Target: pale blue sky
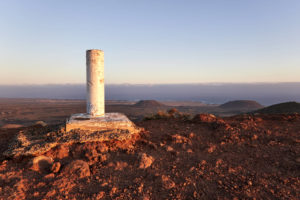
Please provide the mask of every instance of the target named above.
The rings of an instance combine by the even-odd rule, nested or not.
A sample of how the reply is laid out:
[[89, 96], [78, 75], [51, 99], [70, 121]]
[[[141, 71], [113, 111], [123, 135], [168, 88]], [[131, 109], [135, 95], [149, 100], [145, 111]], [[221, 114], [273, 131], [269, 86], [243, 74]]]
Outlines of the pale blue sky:
[[85, 50], [93, 48], [105, 50], [105, 71], [106, 83], [192, 83], [215, 82], [293, 82], [300, 81], [300, 0], [294, 0], [146, 0], [80, 0], [0, 0], [0, 84], [12, 84], [85, 83]]

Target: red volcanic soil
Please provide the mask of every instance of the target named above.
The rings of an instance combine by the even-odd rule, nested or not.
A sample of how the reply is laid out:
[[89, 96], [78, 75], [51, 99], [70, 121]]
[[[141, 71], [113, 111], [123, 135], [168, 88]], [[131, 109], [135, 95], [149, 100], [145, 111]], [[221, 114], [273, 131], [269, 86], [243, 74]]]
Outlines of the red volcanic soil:
[[[145, 129], [141, 134], [129, 141], [123, 143], [117, 142], [75, 144], [56, 147], [42, 155], [48, 157], [37, 157], [44, 161], [32, 166], [32, 157], [7, 158], [1, 157], [0, 172], [0, 199], [7, 199], [297, 199], [300, 195], [300, 115], [259, 115], [251, 116], [245, 115], [221, 119], [210, 115], [198, 115], [195, 119], [191, 120], [176, 118], [169, 118], [143, 121], [136, 124]], [[36, 126], [34, 127], [6, 130], [2, 129], [0, 133], [1, 137], [0, 147], [2, 152], [8, 147], [8, 143], [14, 136], [16, 132], [21, 130], [42, 131], [56, 127], [46, 127]]]

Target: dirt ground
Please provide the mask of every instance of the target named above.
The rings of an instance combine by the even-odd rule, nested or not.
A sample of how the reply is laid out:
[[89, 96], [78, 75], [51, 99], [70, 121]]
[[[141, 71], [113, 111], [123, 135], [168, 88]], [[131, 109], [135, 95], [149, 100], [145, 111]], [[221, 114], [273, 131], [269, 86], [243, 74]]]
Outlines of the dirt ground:
[[[146, 129], [130, 141], [122, 142], [114, 141], [103, 143], [89, 143], [58, 146], [43, 155], [36, 155], [37, 157], [28, 157], [8, 158], [1, 156], [0, 173], [0, 199], [286, 199], [299, 199], [300, 192], [300, 115], [246, 115], [224, 118], [215, 118], [208, 115], [200, 115], [191, 120], [180, 118], [171, 117], [138, 122], [137, 125]], [[0, 129], [0, 146], [1, 152], [5, 151], [18, 131], [42, 131], [56, 130], [60, 126], [54, 125], [44, 127], [38, 125], [30, 127], [15, 129]]]

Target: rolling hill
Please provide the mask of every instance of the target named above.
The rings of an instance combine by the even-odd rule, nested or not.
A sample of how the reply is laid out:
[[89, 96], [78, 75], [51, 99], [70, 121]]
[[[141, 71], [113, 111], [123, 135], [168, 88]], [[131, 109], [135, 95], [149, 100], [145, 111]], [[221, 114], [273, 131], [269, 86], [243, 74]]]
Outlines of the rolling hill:
[[263, 108], [263, 106], [257, 102], [256, 101], [248, 100], [238, 100], [234, 101], [230, 101], [219, 106], [219, 108], [221, 108], [225, 110], [232, 110], [247, 111], [251, 111]]
[[167, 106], [157, 101], [153, 100], [142, 100], [133, 105], [135, 107], [164, 107]]
[[286, 103], [281, 103], [273, 105], [260, 109], [256, 111], [255, 112], [255, 113], [268, 114], [287, 114], [300, 113], [300, 103], [294, 102], [284, 102]]

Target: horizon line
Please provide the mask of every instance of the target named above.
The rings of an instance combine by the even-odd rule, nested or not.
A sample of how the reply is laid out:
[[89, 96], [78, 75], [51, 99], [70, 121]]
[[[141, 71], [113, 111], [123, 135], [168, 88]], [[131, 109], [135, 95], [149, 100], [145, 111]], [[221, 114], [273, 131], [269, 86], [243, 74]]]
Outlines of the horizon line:
[[[185, 83], [105, 83], [105, 85], [204, 85], [223, 84], [283, 84], [300, 83], [300, 81], [293, 81], [277, 82], [273, 81], [275, 82], [203, 82]], [[0, 86], [37, 86], [56, 85], [84, 85], [87, 83], [40, 83], [42, 84], [36, 83], [26, 83], [22, 84], [0, 84]]]

